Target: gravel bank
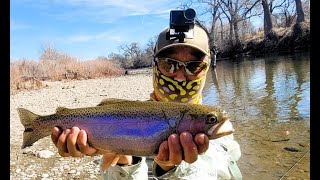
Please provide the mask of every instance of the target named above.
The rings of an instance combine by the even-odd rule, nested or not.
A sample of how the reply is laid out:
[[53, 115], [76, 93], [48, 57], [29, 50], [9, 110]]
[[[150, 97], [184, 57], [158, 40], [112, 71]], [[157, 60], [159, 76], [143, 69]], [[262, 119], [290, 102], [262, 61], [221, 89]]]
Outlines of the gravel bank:
[[71, 108], [77, 108], [97, 105], [102, 99], [109, 98], [118, 98], [134, 100], [148, 100], [152, 89], [152, 74], [139, 74], [137, 75], [131, 75], [101, 79], [75, 81], [45, 82], [48, 86], [43, 89], [23, 92], [18, 93], [10, 96], [10, 179], [98, 179], [100, 174], [98, 165], [100, 160], [100, 156], [94, 157], [74, 158], [72, 157], [64, 158], [59, 155], [56, 148], [52, 142], [49, 136], [40, 140], [30, 147], [21, 150], [23, 133], [24, 129], [19, 119], [18, 114], [16, 109], [20, 107], [25, 108], [37, 114], [46, 115], [54, 113], [56, 108], [60, 106]]

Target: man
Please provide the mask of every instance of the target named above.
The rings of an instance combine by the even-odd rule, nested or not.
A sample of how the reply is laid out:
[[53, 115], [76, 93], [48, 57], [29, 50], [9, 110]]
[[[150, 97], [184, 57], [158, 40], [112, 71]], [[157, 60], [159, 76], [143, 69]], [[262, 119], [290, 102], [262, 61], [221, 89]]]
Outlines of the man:
[[216, 61], [217, 51], [215, 44], [211, 49], [212, 63], [212, 65], [215, 69], [216, 65]]
[[[207, 35], [204, 30], [197, 26], [194, 26], [194, 37], [190, 39], [185, 38], [183, 42], [179, 42], [179, 40], [167, 40], [166, 35], [168, 29], [161, 32], [158, 37], [157, 43], [155, 47], [155, 55], [153, 69], [153, 82], [154, 90], [151, 94], [151, 100], [158, 101], [202, 104], [202, 92], [204, 85], [207, 72], [210, 66], [210, 52]], [[167, 140], [160, 145], [158, 154], [154, 156], [153, 171], [154, 176], [160, 179], [192, 179], [199, 178], [222, 179], [241, 179], [241, 174], [235, 162], [239, 159], [241, 153], [239, 146], [233, 139], [233, 134], [210, 141], [205, 134], [200, 133], [193, 137], [190, 132], [184, 132], [179, 135], [175, 134], [170, 135]], [[62, 132], [57, 128], [52, 129], [52, 140], [58, 149], [60, 155], [78, 157], [86, 155], [104, 154], [101, 166], [102, 171], [107, 170], [103, 175], [105, 179], [148, 179], [148, 168], [145, 161], [146, 157], [134, 157], [126, 155], [117, 155], [100, 152], [88, 145], [86, 132], [74, 126], [71, 130], [66, 130]], [[229, 129], [233, 127], [230, 122], [221, 128]]]

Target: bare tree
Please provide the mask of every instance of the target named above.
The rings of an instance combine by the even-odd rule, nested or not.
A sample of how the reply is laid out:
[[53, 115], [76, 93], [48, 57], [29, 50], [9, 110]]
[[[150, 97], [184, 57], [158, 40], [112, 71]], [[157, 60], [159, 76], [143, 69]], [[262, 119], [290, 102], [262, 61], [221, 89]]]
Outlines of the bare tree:
[[130, 44], [124, 44], [120, 46], [120, 50], [122, 51], [126, 61], [126, 63], [125, 63], [127, 67], [125, 68], [132, 67], [136, 67], [138, 64], [139, 59], [142, 57], [142, 51], [138, 43], [134, 42]]
[[156, 40], [157, 40], [157, 36], [152, 37], [154, 38], [150, 38], [147, 44], [141, 59], [141, 67], [150, 67], [152, 64], [154, 56], [154, 51]]
[[226, 22], [224, 21], [222, 16], [219, 16], [217, 23], [218, 22], [219, 22], [216, 27], [215, 34], [215, 42], [214, 42], [217, 48], [217, 50], [219, 49], [223, 49], [223, 46], [226, 44], [224, 43], [229, 41], [228, 40], [229, 37], [225, 35], [229, 32], [228, 29], [225, 28], [229, 27], [225, 24]]
[[154, 54], [154, 50], [157, 39], [157, 36], [152, 37], [154, 38], [149, 39], [148, 43], [147, 44], [147, 48], [146, 46], [145, 52], [147, 55], [148, 56], [152, 58], [153, 58]]
[[[229, 1], [225, 2], [223, 0], [223, 3], [226, 7], [225, 7], [220, 4], [219, 5], [223, 13], [227, 19], [229, 23], [229, 43], [230, 41], [232, 45], [234, 41], [234, 31], [233, 24], [234, 20], [233, 11], [234, 13], [232, 6], [233, 8], [233, 4]], [[227, 6], [229, 8], [226, 8]]]
[[230, 38], [232, 46], [234, 44], [233, 40], [235, 40], [236, 45], [240, 44], [239, 32], [239, 28], [238, 23], [244, 20], [260, 14], [259, 12], [253, 12], [254, 9], [260, 0], [246, 0], [242, 1], [236, 0], [221, 0], [220, 7], [223, 13], [224, 13], [228, 20], [230, 25]]
[[271, 32], [273, 27], [271, 16], [271, 13], [269, 7], [268, 0], [261, 0], [263, 8], [264, 14], [264, 35], [266, 39]]
[[294, 0], [289, 0], [277, 1], [273, 0], [271, 1], [270, 2], [270, 11], [278, 20], [280, 17], [281, 22], [280, 23], [280, 27], [290, 27], [294, 21], [296, 14], [294, 10]]
[[120, 66], [125, 69], [149, 67], [151, 66], [153, 55], [153, 50], [155, 43], [155, 37], [154, 39], [150, 39], [147, 45], [147, 49], [142, 49], [137, 42], [133, 42], [130, 44], [124, 44], [120, 46], [119, 45], [120, 53], [122, 54], [118, 54], [114, 53], [110, 54], [108, 58], [109, 58], [115, 61], [119, 62]]
[[221, 42], [224, 38], [224, 34], [223, 30], [224, 30], [223, 22], [221, 17], [219, 17], [220, 23], [220, 29], [221, 27], [220, 36]]
[[305, 21], [309, 21], [310, 19], [310, 0], [305, 0], [302, 5], [305, 18]]
[[240, 36], [241, 41], [247, 40], [247, 39], [251, 37], [255, 30], [255, 29], [251, 21], [249, 20], [251, 19], [246, 19], [248, 20], [245, 20], [239, 23], [240, 27], [239, 25], [240, 28], [238, 29], [240, 29], [241, 37]]
[[[184, 9], [189, 8], [195, 4], [202, 5], [204, 5], [204, 7], [198, 9], [204, 9], [201, 13], [197, 12], [197, 15], [196, 24], [203, 28], [207, 34], [209, 38], [209, 45], [211, 50], [211, 54], [215, 53], [215, 51], [212, 51], [215, 46], [216, 42], [215, 41], [215, 29], [216, 23], [221, 13], [219, 10], [219, 4], [220, 0], [190, 0], [181, 5]], [[207, 15], [209, 14], [211, 21], [209, 27], [210, 28], [207, 28], [206, 23], [206, 21], [201, 21], [199, 17], [204, 16], [202, 15]], [[213, 56], [210, 57], [213, 58]]]
[[[206, 6], [205, 11], [201, 14], [210, 14], [211, 18], [211, 24], [209, 29], [207, 29], [209, 33], [210, 41], [210, 43], [213, 47], [215, 40], [215, 29], [216, 23], [218, 19], [220, 16], [221, 12], [219, 10], [219, 5], [220, 1], [218, 0], [198, 0], [198, 3], [201, 3], [205, 5]], [[203, 27], [205, 27], [204, 24], [204, 22], [202, 22], [198, 19], [199, 23], [200, 21], [202, 25], [203, 23]]]
[[304, 21], [305, 21], [304, 13], [303, 10], [301, 0], [295, 0], [296, 7], [297, 19], [296, 23], [300, 23]]

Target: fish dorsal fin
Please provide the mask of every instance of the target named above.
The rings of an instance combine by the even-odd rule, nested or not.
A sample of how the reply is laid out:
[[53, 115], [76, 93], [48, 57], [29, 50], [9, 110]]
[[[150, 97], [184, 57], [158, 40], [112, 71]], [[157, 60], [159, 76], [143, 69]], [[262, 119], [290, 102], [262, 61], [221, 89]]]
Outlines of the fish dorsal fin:
[[110, 98], [105, 98], [107, 99], [103, 99], [97, 106], [101, 106], [110, 105], [122, 102], [125, 102], [129, 100], [122, 99]]
[[61, 113], [67, 111], [65, 110], [70, 110], [67, 108], [63, 107], [59, 107], [56, 109], [56, 113]]

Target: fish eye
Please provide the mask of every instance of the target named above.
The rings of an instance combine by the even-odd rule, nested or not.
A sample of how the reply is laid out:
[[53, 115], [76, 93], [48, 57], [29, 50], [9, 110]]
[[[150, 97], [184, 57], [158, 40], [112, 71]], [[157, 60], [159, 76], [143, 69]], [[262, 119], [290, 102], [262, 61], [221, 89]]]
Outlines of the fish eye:
[[207, 124], [213, 124], [217, 122], [217, 116], [214, 114], [209, 114], [207, 117], [206, 125]]

